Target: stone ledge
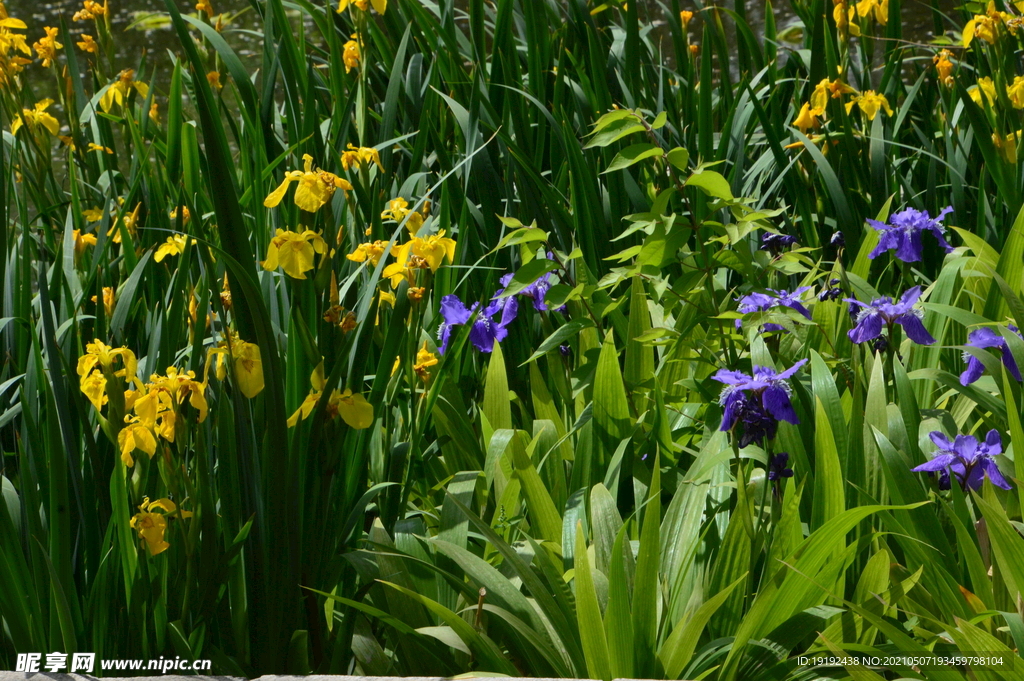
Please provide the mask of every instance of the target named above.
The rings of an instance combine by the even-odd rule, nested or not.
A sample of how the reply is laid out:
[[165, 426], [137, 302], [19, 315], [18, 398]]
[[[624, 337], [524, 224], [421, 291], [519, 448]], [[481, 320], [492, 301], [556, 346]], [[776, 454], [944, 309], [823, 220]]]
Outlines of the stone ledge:
[[[445, 677], [401, 677], [385, 676], [377, 677], [330, 675], [310, 675], [306, 676], [286, 675], [265, 675], [259, 677], [254, 681], [450, 681]], [[0, 671], [0, 681], [97, 681], [97, 677], [88, 675], [38, 672], [31, 673]], [[102, 677], [102, 681], [118, 681], [148, 679], [163, 681], [247, 681], [239, 677], [207, 675], [168, 675], [125, 677]], [[512, 681], [565, 681], [562, 679], [554, 679], [525, 677], [511, 680]], [[630, 679], [616, 679], [613, 681], [638, 681]], [[466, 676], [457, 678], [474, 678]], [[584, 679], [576, 681], [592, 681]]]

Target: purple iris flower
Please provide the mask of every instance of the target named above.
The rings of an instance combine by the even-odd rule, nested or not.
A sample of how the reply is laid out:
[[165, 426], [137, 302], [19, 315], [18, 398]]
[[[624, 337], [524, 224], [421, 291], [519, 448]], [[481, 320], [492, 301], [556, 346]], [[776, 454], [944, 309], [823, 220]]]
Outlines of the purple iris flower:
[[778, 421], [783, 420], [793, 424], [800, 423], [790, 400], [791, 387], [787, 381], [808, 361], [804, 359], [779, 374], [771, 367], [755, 366], [752, 376], [741, 372], [721, 369], [711, 378], [725, 384], [719, 399], [724, 408], [723, 420], [719, 430], [730, 431], [738, 424], [743, 424], [743, 433], [738, 446], [743, 447], [764, 437], [771, 439], [775, 436]]
[[768, 251], [774, 255], [780, 254], [786, 246], [792, 245], [797, 241], [796, 237], [788, 235], [767, 232], [762, 235], [762, 241], [760, 250]]
[[[535, 311], [548, 311], [549, 309], [544, 298], [555, 282], [554, 272], [548, 272], [529, 285], [520, 290], [518, 294], [532, 298]], [[499, 296], [509, 284], [514, 276], [511, 272], [502, 276], [499, 281], [502, 287], [496, 292], [495, 297]], [[542, 253], [537, 256], [543, 259], [553, 259], [551, 254], [545, 255]], [[558, 312], [566, 312], [566, 306], [562, 305], [554, 310]]]
[[939, 449], [935, 457], [926, 463], [911, 469], [915, 472], [944, 473], [948, 476], [950, 470], [963, 488], [980, 489], [986, 474], [994, 485], [1007, 490], [1012, 488], [1002, 475], [993, 457], [1002, 454], [1000, 434], [994, 429], [989, 431], [984, 441], [980, 442], [974, 436], [958, 435], [952, 443], [942, 432], [935, 431], [930, 434], [930, 438]]
[[[476, 318], [470, 332], [470, 340], [480, 352], [492, 353], [494, 342], [503, 340], [507, 335], [507, 326], [515, 319], [518, 309], [518, 303], [511, 297], [491, 301]], [[439, 353], [445, 354], [453, 327], [466, 324], [479, 307], [479, 303], [475, 303], [469, 309], [455, 294], [444, 296], [441, 302], [441, 315], [443, 320], [438, 330], [438, 338], [440, 342]]]
[[[800, 299], [801, 295], [812, 287], [800, 287], [791, 293], [784, 290], [776, 290], [768, 289], [771, 294], [763, 293], [752, 293], [737, 299], [739, 312], [745, 314], [766, 311], [775, 307], [787, 307], [798, 312], [810, 320], [812, 316]], [[781, 331], [785, 330], [781, 324], [767, 323], [763, 325], [763, 331]], [[735, 323], [736, 329], [741, 327], [741, 320], [737, 319]]]
[[922, 234], [929, 230], [936, 238], [940, 246], [948, 253], [954, 249], [945, 239], [945, 233], [940, 221], [954, 209], [950, 206], [942, 210], [935, 219], [931, 218], [927, 212], [909, 208], [894, 214], [890, 219], [890, 225], [876, 220], [866, 220], [880, 234], [878, 244], [869, 255], [872, 260], [887, 250], [895, 250], [897, 258], [904, 262], [916, 262], [922, 259]]
[[771, 457], [769, 464], [768, 475], [768, 480], [773, 482], [784, 478], [793, 477], [793, 470], [787, 466], [790, 455], [786, 452], [781, 452]]
[[[1001, 350], [1002, 361], [1006, 369], [1018, 382], [1022, 381], [1022, 376], [1005, 338], [990, 328], [985, 327], [974, 330], [969, 334], [966, 346], [983, 349], [988, 348], [997, 348]], [[961, 384], [965, 386], [977, 381], [984, 371], [984, 365], [977, 357], [965, 351], [963, 357], [968, 366], [960, 377]], [[1009, 325], [1010, 330], [1020, 336], [1019, 330], [1014, 325]]]
[[843, 299], [851, 304], [851, 313], [854, 305], [858, 306], [856, 317], [856, 326], [848, 332], [849, 339], [855, 343], [862, 343], [879, 337], [882, 333], [884, 325], [898, 324], [903, 327], [908, 337], [916, 343], [924, 345], [934, 344], [935, 340], [928, 332], [921, 321], [923, 313], [914, 306], [921, 294], [921, 286], [916, 286], [907, 290], [897, 303], [889, 297], [881, 297], [866, 305], [854, 299]]

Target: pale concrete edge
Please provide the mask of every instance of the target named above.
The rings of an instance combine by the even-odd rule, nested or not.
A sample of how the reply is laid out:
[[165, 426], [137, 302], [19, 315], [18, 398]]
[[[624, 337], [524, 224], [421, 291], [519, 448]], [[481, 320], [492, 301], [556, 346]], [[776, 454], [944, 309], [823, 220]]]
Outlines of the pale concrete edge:
[[[266, 675], [257, 677], [254, 681], [418, 681], [447, 681], [446, 677], [395, 677], [383, 676], [377, 677], [330, 675], [287, 676]], [[77, 674], [47, 673], [43, 672], [31, 673], [0, 671], [0, 681], [94, 681], [99, 677]], [[241, 677], [206, 675], [157, 675], [155, 676], [118, 677], [102, 677], [103, 681], [120, 681], [124, 679], [150, 679], [164, 681], [247, 681]], [[513, 681], [562, 681], [562, 680], [528, 677], [517, 678]], [[631, 679], [615, 679], [615, 681], [639, 681]], [[591, 681], [586, 678], [577, 681]]]

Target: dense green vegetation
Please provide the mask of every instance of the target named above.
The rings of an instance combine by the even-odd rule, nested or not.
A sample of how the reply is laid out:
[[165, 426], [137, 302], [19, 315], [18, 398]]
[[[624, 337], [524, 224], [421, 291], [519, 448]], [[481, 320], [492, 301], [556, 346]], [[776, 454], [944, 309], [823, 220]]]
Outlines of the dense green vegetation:
[[[115, 64], [109, 7], [94, 2], [44, 28], [0, 13], [0, 214], [0, 484], [0, 669], [24, 652], [93, 651], [101, 658], [207, 657], [218, 674], [321, 673], [743, 679], [1022, 679], [1024, 548], [1021, 374], [1024, 363], [1024, 175], [1017, 151], [1024, 105], [1019, 7], [969, 2], [952, 18], [933, 11], [940, 38], [929, 46], [902, 40], [899, 1], [791, 1], [799, 22], [780, 39], [769, 0], [762, 24], [750, 25], [743, 1], [727, 6], [575, 0], [390, 0], [251, 0], [263, 47], [253, 73], [235, 53], [219, 6], [166, 3], [181, 44], [168, 82], [153, 81], [153, 63]], [[986, 654], [972, 669], [893, 663], [810, 668], [801, 655]]]

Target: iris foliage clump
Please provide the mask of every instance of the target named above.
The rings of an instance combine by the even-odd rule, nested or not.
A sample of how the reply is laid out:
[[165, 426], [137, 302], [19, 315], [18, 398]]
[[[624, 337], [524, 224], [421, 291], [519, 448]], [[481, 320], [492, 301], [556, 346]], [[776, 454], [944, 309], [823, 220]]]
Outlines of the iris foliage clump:
[[[312, 673], [441, 676], [476, 673], [605, 679], [1019, 678], [1024, 580], [1022, 415], [1024, 196], [1020, 4], [967, 2], [950, 17], [934, 11], [934, 40], [903, 40], [901, 0], [792, 0], [793, 22], [779, 27], [772, 3], [743, 3], [485, 0], [249, 0], [257, 58], [237, 54], [226, 0], [166, 1], [165, 20], [181, 42], [164, 72], [147, 55], [119, 64], [112, 3], [89, 0], [74, 14], [37, 26], [0, 8], [0, 560], [0, 668], [12, 668], [18, 652], [96, 652], [99, 658], [209, 658], [218, 674]], [[857, 653], [897, 662], [814, 669], [804, 660]], [[902, 663], [891, 655], [980, 655], [969, 667]]]

